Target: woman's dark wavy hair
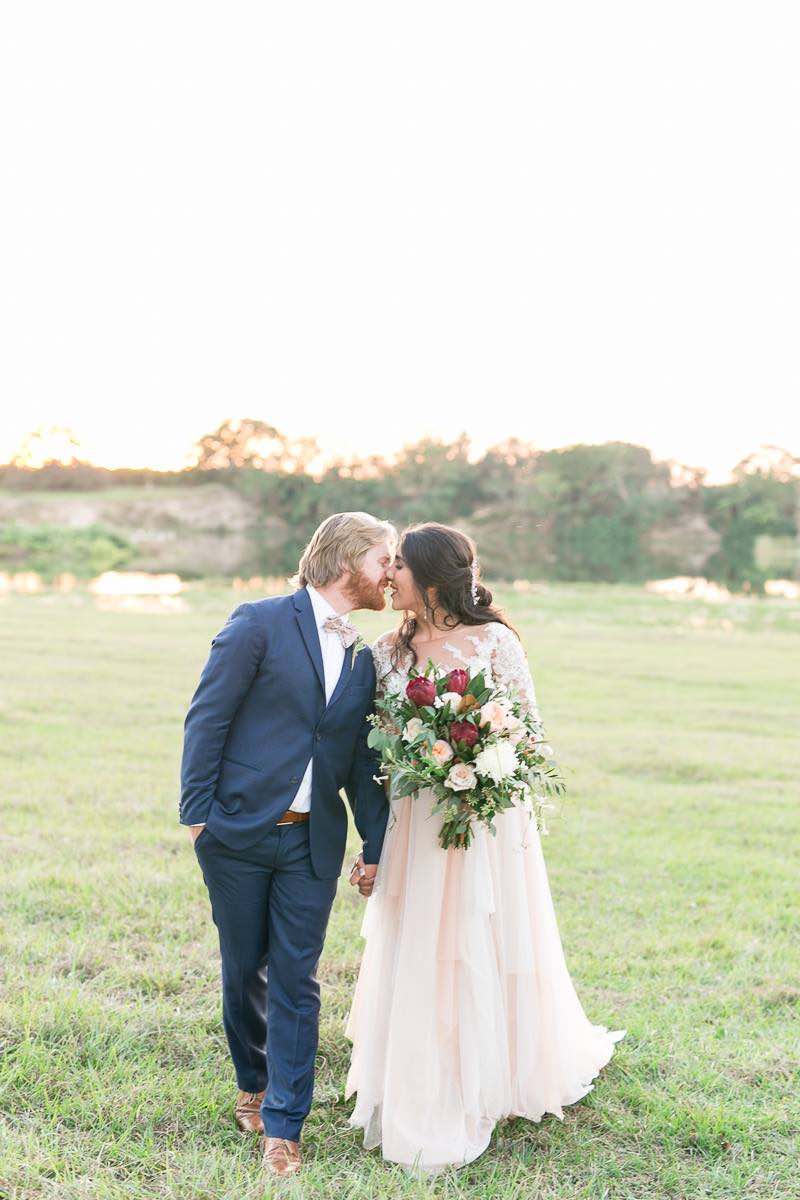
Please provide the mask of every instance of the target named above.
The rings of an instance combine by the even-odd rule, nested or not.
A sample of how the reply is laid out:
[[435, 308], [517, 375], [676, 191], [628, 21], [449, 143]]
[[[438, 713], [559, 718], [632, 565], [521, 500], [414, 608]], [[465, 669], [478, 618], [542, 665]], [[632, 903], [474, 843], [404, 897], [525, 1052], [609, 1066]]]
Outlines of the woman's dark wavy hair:
[[[440, 625], [452, 628], [461, 625], [474, 626], [499, 622], [516, 632], [499, 609], [492, 604], [492, 594], [477, 578], [474, 601], [472, 596], [473, 580], [473, 566], [477, 557], [473, 540], [457, 529], [433, 521], [410, 526], [402, 532], [397, 552], [412, 575], [414, 584], [428, 619], [433, 621], [434, 613], [427, 600], [427, 589], [435, 587], [439, 609], [445, 610]], [[413, 614], [407, 614], [397, 632], [391, 654], [392, 665], [397, 668], [409, 652], [412, 657], [412, 666], [417, 664], [417, 655], [411, 643], [417, 628], [417, 620]]]

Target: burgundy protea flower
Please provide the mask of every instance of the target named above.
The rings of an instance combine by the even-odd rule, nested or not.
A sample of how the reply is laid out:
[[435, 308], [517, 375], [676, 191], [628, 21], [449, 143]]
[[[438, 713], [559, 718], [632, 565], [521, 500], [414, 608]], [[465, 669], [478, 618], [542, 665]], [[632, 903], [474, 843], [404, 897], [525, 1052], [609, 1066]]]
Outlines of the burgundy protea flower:
[[454, 669], [449, 674], [447, 680], [447, 691], [453, 692], [463, 696], [469, 683], [469, 677], [468, 672], [462, 669]]
[[474, 746], [478, 739], [479, 733], [475, 725], [468, 721], [463, 720], [451, 723], [449, 730], [450, 736], [450, 740], [455, 743], [462, 743], [469, 747]]
[[406, 687], [406, 695], [411, 702], [420, 707], [433, 704], [436, 694], [436, 686], [433, 680], [421, 675], [413, 678], [409, 681]]

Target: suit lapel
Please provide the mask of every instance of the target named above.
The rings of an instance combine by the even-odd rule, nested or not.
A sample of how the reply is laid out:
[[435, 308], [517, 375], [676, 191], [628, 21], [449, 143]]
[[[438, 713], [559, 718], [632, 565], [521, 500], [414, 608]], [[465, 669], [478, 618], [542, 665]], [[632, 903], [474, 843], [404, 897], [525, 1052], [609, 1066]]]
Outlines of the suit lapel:
[[344, 659], [340, 674], [328, 705], [328, 708], [336, 702], [349, 683], [352, 677], [353, 671], [351, 667], [352, 653], [352, 647], [346, 647], [344, 653]]
[[294, 595], [295, 616], [308, 652], [313, 664], [324, 698], [325, 694], [325, 685], [324, 670], [321, 649], [316, 622], [309, 594], [305, 588], [300, 588]]

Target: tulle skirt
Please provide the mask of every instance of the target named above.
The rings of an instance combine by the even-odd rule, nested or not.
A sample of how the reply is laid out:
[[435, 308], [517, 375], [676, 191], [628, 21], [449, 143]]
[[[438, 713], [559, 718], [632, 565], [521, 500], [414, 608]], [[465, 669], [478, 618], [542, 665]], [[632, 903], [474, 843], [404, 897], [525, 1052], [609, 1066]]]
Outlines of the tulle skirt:
[[434, 794], [426, 791], [394, 801], [373, 894], [367, 902], [362, 928], [366, 943], [345, 1031], [353, 1044], [345, 1097], [358, 1093], [350, 1124], [363, 1128], [366, 1149], [380, 1145], [386, 1160], [430, 1170], [472, 1161], [486, 1149], [497, 1120], [513, 1115], [539, 1121], [547, 1111], [563, 1119], [563, 1108], [585, 1096], [624, 1032], [589, 1023], [568, 973], [559, 935], [538, 831], [525, 811], [514, 808], [496, 818], [496, 838], [481, 825], [469, 850], [442, 850], [437, 840], [441, 821], [430, 813]]

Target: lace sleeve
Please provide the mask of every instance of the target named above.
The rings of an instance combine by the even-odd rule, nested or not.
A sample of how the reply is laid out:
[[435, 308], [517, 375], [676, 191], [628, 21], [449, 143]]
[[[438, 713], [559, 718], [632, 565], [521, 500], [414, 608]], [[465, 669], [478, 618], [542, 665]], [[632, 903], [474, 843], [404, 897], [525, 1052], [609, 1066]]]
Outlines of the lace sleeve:
[[380, 698], [385, 694], [386, 676], [390, 669], [391, 635], [384, 634], [373, 643], [371, 647], [376, 675], [376, 697]]
[[522, 704], [536, 719], [540, 719], [533, 681], [524, 647], [514, 632], [502, 624], [496, 625], [495, 642], [491, 652], [492, 675], [496, 683], [513, 691]]

